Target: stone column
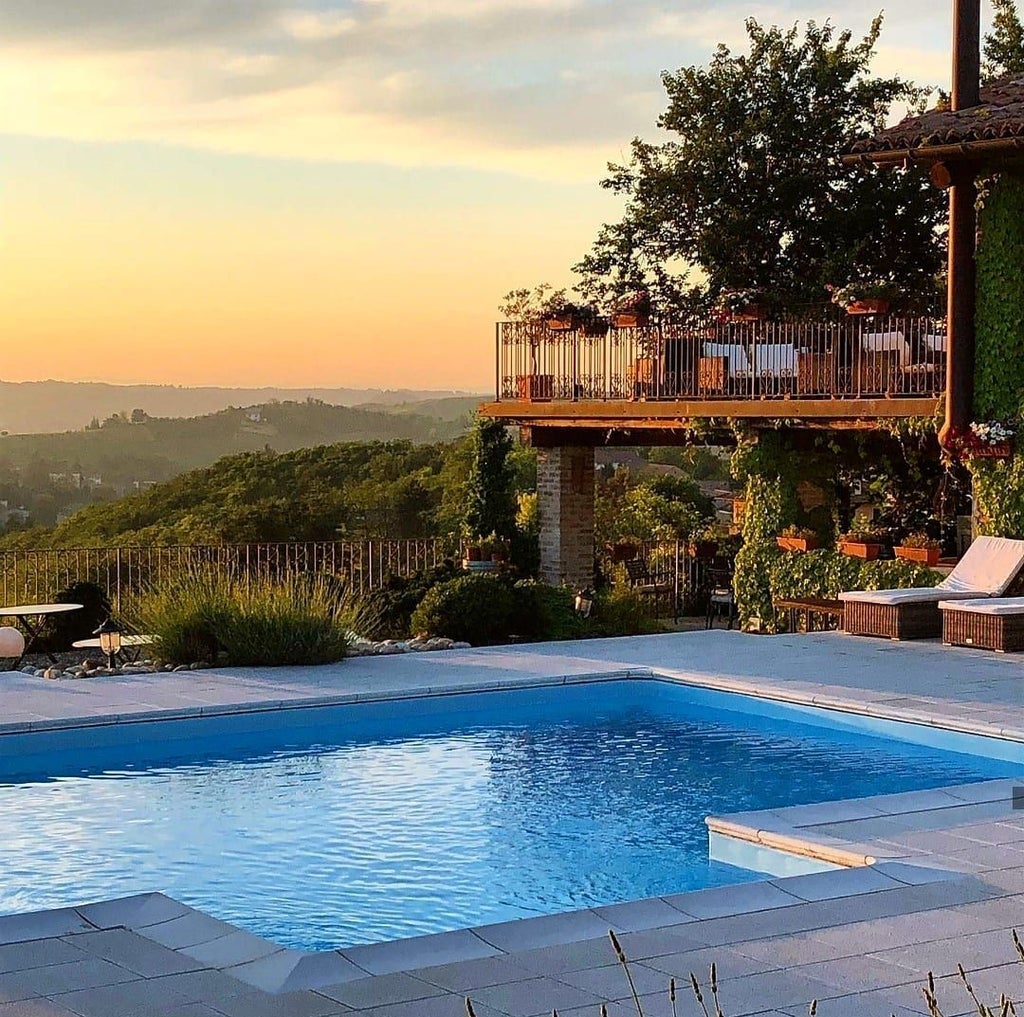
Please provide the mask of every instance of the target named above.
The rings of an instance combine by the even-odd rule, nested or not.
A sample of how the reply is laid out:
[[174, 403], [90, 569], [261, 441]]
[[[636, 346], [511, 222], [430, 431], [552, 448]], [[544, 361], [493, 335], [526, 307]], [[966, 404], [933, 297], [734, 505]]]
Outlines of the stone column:
[[593, 584], [595, 550], [594, 545], [594, 448], [590, 446], [559, 446], [538, 449], [538, 507], [540, 523], [540, 577], [543, 582], [555, 585], [568, 585], [578, 590]]

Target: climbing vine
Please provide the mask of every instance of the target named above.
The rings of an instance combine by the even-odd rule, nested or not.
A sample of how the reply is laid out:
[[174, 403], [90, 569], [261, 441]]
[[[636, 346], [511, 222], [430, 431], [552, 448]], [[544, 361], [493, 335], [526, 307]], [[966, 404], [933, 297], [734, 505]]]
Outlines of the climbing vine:
[[[977, 256], [977, 294], [974, 416], [975, 420], [1021, 420], [1024, 403], [1024, 273], [1024, 174], [1004, 173], [987, 191], [980, 219], [980, 240]], [[973, 459], [970, 464], [974, 489], [976, 523], [981, 533], [1024, 539], [1024, 454], [1019, 443], [1014, 458], [1008, 461]]]

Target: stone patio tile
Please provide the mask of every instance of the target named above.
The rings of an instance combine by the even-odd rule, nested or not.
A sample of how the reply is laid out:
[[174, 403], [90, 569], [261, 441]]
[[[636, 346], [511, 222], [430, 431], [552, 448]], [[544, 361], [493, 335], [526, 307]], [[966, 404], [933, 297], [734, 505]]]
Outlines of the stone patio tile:
[[608, 932], [608, 922], [592, 911], [576, 911], [566, 913], [543, 916], [526, 920], [517, 920], [478, 927], [473, 930], [484, 941], [505, 952], [531, 949], [574, 942], [600, 936]]
[[1011, 844], [1018, 845], [1024, 841], [1024, 823], [1019, 825], [1011, 822], [992, 822], [975, 824], [957, 829], [955, 833], [960, 838], [969, 841], [995, 845], [1002, 844]]
[[202, 1003], [190, 1003], [151, 1011], [146, 1017], [223, 1017], [223, 1013]]
[[858, 992], [896, 986], [918, 981], [916, 974], [894, 963], [889, 962], [876, 955], [866, 957], [858, 956], [831, 959], [788, 968], [791, 974], [821, 982], [844, 990]]
[[[889, 990], [873, 990], [829, 999], [818, 1006], [818, 1014], [822, 1017], [900, 1017], [917, 1017], [928, 1012], [923, 995], [918, 1002], [911, 998], [910, 1003], [916, 1003], [915, 1009], [907, 1005], [907, 997], [905, 993], [898, 994], [895, 998]], [[808, 1011], [804, 1005], [786, 1008], [787, 1017], [807, 1017]], [[947, 1012], [945, 1017], [954, 1017], [954, 1014]]]
[[723, 980], [785, 967], [787, 965], [748, 956], [733, 947], [718, 946], [683, 953], [666, 955], [644, 961], [643, 965], [663, 973], [665, 977], [674, 977], [687, 982], [691, 973], [703, 978], [709, 975], [711, 965], [715, 964], [718, 980]]
[[[813, 999], [821, 999], [838, 994], [834, 987], [822, 982], [785, 971], [775, 971], [750, 975], [724, 981], [719, 988], [719, 1000], [723, 1010], [730, 1017], [740, 1017], [770, 1009], [788, 1009], [794, 1006], [808, 1006]], [[709, 993], [706, 977], [699, 980], [706, 997]]]
[[895, 888], [903, 884], [872, 867], [863, 866], [855, 868], [797, 876], [771, 881], [790, 895], [805, 901], [819, 901]]
[[926, 859], [919, 863], [894, 860], [877, 863], [873, 868], [884, 875], [907, 885], [922, 885], [934, 882], [939, 882], [949, 879], [950, 875], [948, 871], [932, 867]]
[[318, 993], [354, 1009], [361, 1009], [428, 998], [446, 994], [446, 989], [405, 973], [395, 973], [387, 975], [368, 977], [316, 989]]
[[204, 965], [220, 968], [225, 968], [241, 964], [279, 952], [282, 948], [248, 932], [237, 930], [227, 935], [207, 942], [181, 948], [181, 953]]
[[58, 939], [46, 939], [25, 943], [17, 943], [0, 946], [0, 974], [59, 964], [64, 964], [86, 959], [87, 955], [68, 942]]
[[385, 974], [497, 955], [500, 951], [482, 940], [469, 930], [460, 931], [423, 936], [365, 946], [352, 947], [341, 952], [343, 956], [370, 974]]
[[152, 982], [144, 979], [128, 983], [87, 989], [61, 994], [54, 997], [56, 1002], [82, 1017], [141, 1017], [156, 999], [166, 1006], [185, 1001], [160, 993]]
[[[478, 988], [514, 981], [520, 981], [542, 972], [533, 970], [520, 961], [520, 955], [507, 955], [503, 954], [452, 964], [435, 966], [413, 970], [410, 974], [426, 983], [448, 991], [462, 993]], [[592, 958], [588, 950], [587, 959]]]
[[831, 943], [823, 943], [813, 937], [814, 933], [801, 933], [799, 934], [737, 943], [730, 947], [717, 947], [715, 951], [727, 949], [749, 959], [760, 966], [757, 970], [775, 970], [823, 960], [837, 956], [837, 947]]
[[595, 1013], [601, 1001], [599, 997], [576, 987], [550, 978], [541, 977], [521, 982], [503, 984], [475, 990], [472, 994], [474, 1005], [478, 1000], [483, 1004], [513, 1017], [536, 1017], [549, 1014], [554, 1010], [591, 1006]]
[[1016, 782], [1011, 779], [997, 779], [960, 785], [946, 789], [947, 793], [956, 798], [968, 802], [982, 802], [1003, 801], [1008, 802], [1012, 799], [1013, 788]]
[[1019, 867], [1024, 867], [1024, 852], [1018, 844], [1004, 844], [995, 845], [977, 844], [969, 845], [950, 857], [961, 859], [976, 866], [981, 871]]
[[666, 897], [666, 902], [688, 915], [701, 919], [706, 919], [754, 912], [769, 908], [776, 909], [800, 903], [800, 899], [788, 893], [779, 886], [769, 882], [752, 882], [733, 886], [722, 887]]
[[197, 911], [191, 911], [184, 916], [161, 923], [145, 927], [144, 933], [147, 938], [169, 948], [177, 950], [212, 941], [230, 934], [236, 930], [234, 926]]
[[[828, 929], [815, 930], [810, 933], [810, 938], [832, 950], [834, 957], [874, 954], [887, 949], [896, 949], [913, 944], [922, 944], [957, 935], [971, 935], [985, 930], [985, 923], [971, 916], [961, 915], [952, 910], [943, 911], [940, 921], [935, 914], [926, 912], [894, 917], [885, 920], [860, 922]], [[745, 944], [737, 948], [744, 951], [749, 947]]]
[[[137, 980], [139, 975], [106, 960], [91, 957], [84, 960], [23, 971], [11, 977], [12, 983], [32, 988], [35, 995], [48, 996], [71, 991], [125, 983]], [[7, 979], [5, 975], [0, 981], [0, 993]]]
[[943, 789], [931, 789], [927, 790], [914, 791], [878, 796], [872, 799], [872, 803], [883, 813], [895, 816], [911, 813], [962, 806], [963, 800], [954, 796]]
[[1017, 894], [1024, 893], [1024, 868], [1016, 867], [1008, 869], [987, 870], [983, 875], [985, 883], [1010, 893]]
[[115, 928], [74, 936], [67, 941], [76, 947], [94, 956], [102, 958], [144, 977], [154, 977], [199, 969], [205, 965], [189, 957], [165, 947], [126, 929]]
[[912, 945], [874, 953], [879, 958], [901, 966], [919, 975], [924, 975], [931, 971], [937, 976], [955, 974], [958, 962], [970, 971], [1013, 963], [1017, 958], [1010, 933], [1000, 930]]
[[70, 907], [64, 909], [18, 914], [0, 917], [0, 945], [62, 936], [77, 932], [91, 931], [92, 927]]
[[[968, 978], [972, 987], [983, 1003], [990, 1003], [998, 1013], [998, 1002], [1003, 993], [1017, 1005], [1024, 1000], [1024, 981], [1020, 962], [978, 970], [968, 971]], [[977, 1012], [958, 974], [935, 978], [936, 998], [944, 1012], [963, 1011]]]
[[162, 894], [148, 893], [76, 907], [75, 910], [91, 924], [102, 930], [117, 927], [136, 928], [156, 924], [178, 918], [193, 911], [188, 906], [181, 904]]
[[616, 931], [638, 931], [686, 923], [691, 918], [685, 915], [661, 898], [649, 898], [644, 900], [632, 901], [591, 909], [605, 924], [606, 928], [612, 928]]
[[236, 996], [216, 1003], [216, 1009], [228, 1017], [331, 1017], [348, 1012], [348, 1008], [335, 1001], [311, 991], [276, 994], [269, 994], [255, 990], [247, 994]]
[[[886, 897], [887, 892], [852, 898], [847, 898], [840, 902], [813, 902], [796, 906], [725, 918], [708, 920], [686, 928], [695, 946], [715, 946], [742, 943], [747, 941], [827, 928], [865, 917], [877, 917], [877, 913], [869, 912], [865, 916], [864, 899]], [[850, 902], [857, 902], [855, 908]]]
[[45, 999], [37, 999], [20, 1002], [0, 1004], [0, 1017], [79, 1017], [81, 1016], [55, 1002]]
[[[577, 988], [608, 1002], [631, 997], [630, 985], [620, 964], [613, 964], [602, 967], [562, 973], [554, 977], [558, 981]], [[664, 972], [636, 963], [629, 965], [630, 973], [639, 993], [649, 993], [667, 989], [670, 976]]]
[[[707, 945], [706, 938], [688, 934], [690, 930], [705, 928], [707, 922], [696, 922], [680, 927], [678, 931], [674, 928], [653, 930], [624, 934], [618, 938], [628, 961], [645, 960], [656, 957], [698, 950]], [[579, 967], [600, 967], [617, 959], [611, 945], [606, 938], [603, 949], [593, 951], [596, 962]]]
[[[389, 1004], [356, 1012], [361, 1017], [466, 1017], [465, 999], [462, 995], [449, 994], [428, 999]], [[473, 999], [473, 1006], [477, 1017], [503, 1017], [502, 1013]]]
[[859, 819], [875, 818], [885, 814], [879, 804], [881, 797], [874, 798], [850, 799], [829, 802], [824, 802], [776, 809], [771, 812], [793, 826], [805, 827], [830, 822], [838, 822]]
[[235, 996], [252, 992], [252, 988], [229, 975], [212, 969], [204, 969], [165, 976], [149, 980], [147, 984], [159, 998], [167, 1000], [167, 1005], [182, 1003], [203, 1002], [216, 1006], [219, 1001]]
[[[352, 980], [366, 978], [366, 972], [359, 968], [336, 951], [328, 951], [302, 954], [292, 970], [278, 987], [277, 991], [295, 991], [301, 989], [315, 989], [327, 985], [335, 985]], [[229, 969], [230, 973], [251, 981], [248, 973], [249, 965]]]

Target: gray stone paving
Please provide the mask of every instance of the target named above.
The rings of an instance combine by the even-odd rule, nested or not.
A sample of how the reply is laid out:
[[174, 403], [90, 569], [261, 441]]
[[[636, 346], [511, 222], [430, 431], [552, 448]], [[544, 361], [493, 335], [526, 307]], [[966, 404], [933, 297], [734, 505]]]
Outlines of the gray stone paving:
[[[813, 997], [821, 1017], [911, 1016], [927, 1013], [920, 986], [933, 970], [947, 1017], [973, 1012], [974, 1006], [954, 976], [958, 961], [974, 971], [972, 984], [992, 1002], [1000, 992], [1024, 1000], [1024, 975], [1008, 931], [1024, 922], [1024, 816], [1011, 808], [1009, 783], [996, 781], [937, 791], [718, 818], [727, 837], [859, 859], [859, 867], [784, 878], [317, 955], [282, 949], [158, 894], [34, 914], [0, 917], [0, 1013], [27, 1017], [217, 1017], [324, 1017], [355, 1012], [376, 1017], [464, 1017], [467, 994], [478, 1017], [535, 1017], [552, 1012], [596, 1015], [599, 1000], [607, 1001], [610, 1017], [635, 1014], [631, 991], [605, 933], [619, 933], [646, 1017], [669, 1017], [668, 979], [678, 978], [678, 1013], [699, 1013], [686, 985], [692, 970], [707, 988], [708, 968], [715, 963], [724, 1014], [803, 1017]], [[622, 640], [353, 660], [337, 668], [147, 676], [58, 683], [0, 674], [0, 741], [24, 751], [26, 735], [63, 728], [296, 705], [634, 674], [648, 675], [955, 728], [1024, 738], [1024, 675], [1019, 659], [932, 646], [883, 643], [829, 634], [768, 639], [713, 632]]]

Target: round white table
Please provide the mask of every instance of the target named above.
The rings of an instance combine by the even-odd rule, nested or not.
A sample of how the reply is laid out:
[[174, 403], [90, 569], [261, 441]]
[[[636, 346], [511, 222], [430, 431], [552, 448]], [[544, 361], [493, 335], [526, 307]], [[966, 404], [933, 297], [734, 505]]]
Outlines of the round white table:
[[[0, 608], [0, 619], [7, 618], [15, 618], [24, 628], [29, 635], [22, 653], [22, 657], [28, 654], [41, 632], [45, 620], [49, 616], [82, 609], [84, 605], [72, 603], [45, 604], [18, 605]], [[56, 663], [56, 657], [51, 653], [47, 653], [51, 661]]]

